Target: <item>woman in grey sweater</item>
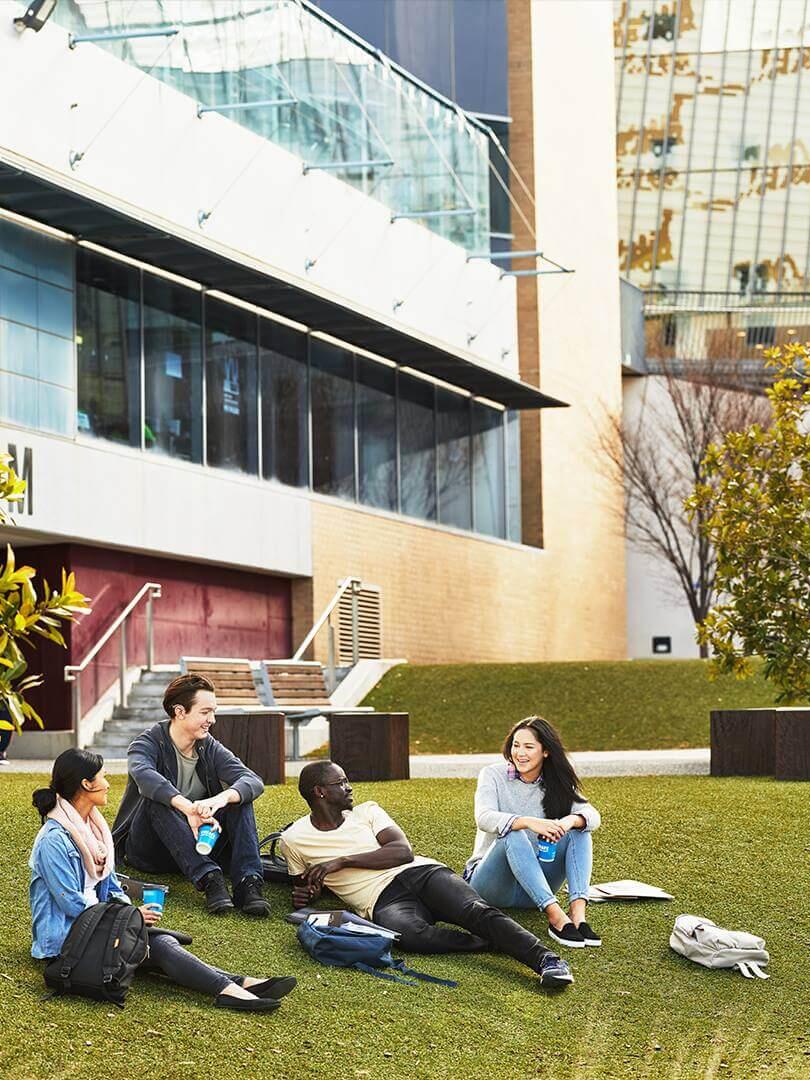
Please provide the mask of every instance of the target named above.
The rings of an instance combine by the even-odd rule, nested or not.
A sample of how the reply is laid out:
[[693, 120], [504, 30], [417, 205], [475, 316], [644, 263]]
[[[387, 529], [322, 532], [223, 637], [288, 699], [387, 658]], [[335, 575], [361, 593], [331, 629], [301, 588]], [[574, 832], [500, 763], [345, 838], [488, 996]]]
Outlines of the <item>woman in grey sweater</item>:
[[[480, 772], [475, 799], [475, 818], [478, 829], [473, 853], [463, 875], [486, 902], [498, 907], [540, 908], [548, 918], [550, 936], [561, 945], [576, 948], [601, 945], [601, 939], [584, 919], [592, 867], [592, 833], [601, 823], [600, 813], [581, 796], [579, 781], [555, 729], [545, 720], [534, 715], [518, 722], [508, 734], [503, 746], [504, 762], [487, 766]], [[569, 914], [557, 903], [555, 894], [567, 878], [569, 895]], [[538, 842], [557, 844], [545, 853], [549, 861], [538, 861]]]

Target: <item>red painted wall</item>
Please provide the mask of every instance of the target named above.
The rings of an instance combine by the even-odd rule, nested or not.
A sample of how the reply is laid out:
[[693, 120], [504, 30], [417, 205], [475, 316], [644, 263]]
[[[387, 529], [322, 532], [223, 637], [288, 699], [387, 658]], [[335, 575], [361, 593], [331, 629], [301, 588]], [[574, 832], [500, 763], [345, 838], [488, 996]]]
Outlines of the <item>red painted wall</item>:
[[[78, 663], [147, 580], [162, 584], [162, 599], [154, 601], [155, 639], [155, 663], [176, 665], [181, 655], [261, 658], [285, 658], [291, 653], [291, 585], [287, 579], [215, 566], [77, 545], [57, 545], [28, 549], [19, 554], [43, 572], [53, 586], [59, 579], [56, 569], [64, 565], [75, 573], [77, 588], [92, 598], [92, 613], [69, 628], [67, 652], [47, 642], [39, 647], [29, 669], [45, 673], [46, 684], [32, 694], [31, 701], [41, 714], [47, 729], [59, 730], [71, 727], [70, 688], [63, 680], [64, 664]], [[84, 713], [118, 677], [119, 635], [115, 635], [80, 677], [82, 709]], [[127, 659], [129, 665], [146, 663], [146, 605], [145, 600], [127, 622]]]

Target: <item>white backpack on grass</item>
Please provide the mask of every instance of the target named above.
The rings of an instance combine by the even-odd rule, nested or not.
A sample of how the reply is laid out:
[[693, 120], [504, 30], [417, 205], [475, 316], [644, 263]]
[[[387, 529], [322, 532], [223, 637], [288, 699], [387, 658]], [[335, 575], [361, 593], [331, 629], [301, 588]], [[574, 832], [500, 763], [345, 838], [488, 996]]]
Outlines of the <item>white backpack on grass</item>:
[[710, 919], [684, 914], [677, 916], [669, 942], [671, 948], [688, 959], [712, 969], [729, 968], [738, 970], [747, 978], [769, 979], [769, 975], [763, 971], [761, 965], [768, 965], [769, 956], [763, 939], [749, 933], [728, 930], [718, 926]]

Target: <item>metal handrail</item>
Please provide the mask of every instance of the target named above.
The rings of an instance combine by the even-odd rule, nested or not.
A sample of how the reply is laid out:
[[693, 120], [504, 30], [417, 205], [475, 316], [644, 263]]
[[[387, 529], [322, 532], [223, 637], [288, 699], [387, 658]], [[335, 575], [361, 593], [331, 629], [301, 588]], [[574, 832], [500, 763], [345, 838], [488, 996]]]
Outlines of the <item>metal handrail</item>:
[[80, 729], [82, 714], [79, 687], [79, 677], [113, 635], [120, 630], [119, 679], [120, 705], [125, 708], [127, 699], [126, 682], [127, 659], [126, 646], [126, 622], [133, 611], [146, 596], [147, 602], [146, 620], [147, 642], [147, 659], [146, 670], [151, 671], [154, 664], [154, 635], [153, 600], [162, 597], [162, 587], [160, 583], [146, 582], [97, 641], [79, 664], [64, 666], [64, 682], [75, 683], [72, 695], [74, 735], [77, 745], [81, 745], [80, 738]]
[[352, 651], [353, 663], [357, 663], [359, 656], [359, 626], [357, 597], [362, 583], [360, 578], [350, 576], [344, 579], [331, 599], [292, 657], [294, 661], [300, 660], [322, 627], [328, 622], [329, 628], [327, 674], [327, 687], [330, 693], [335, 689], [335, 654], [334, 631], [331, 622], [331, 615], [345, 593], [350, 590], [352, 594]]

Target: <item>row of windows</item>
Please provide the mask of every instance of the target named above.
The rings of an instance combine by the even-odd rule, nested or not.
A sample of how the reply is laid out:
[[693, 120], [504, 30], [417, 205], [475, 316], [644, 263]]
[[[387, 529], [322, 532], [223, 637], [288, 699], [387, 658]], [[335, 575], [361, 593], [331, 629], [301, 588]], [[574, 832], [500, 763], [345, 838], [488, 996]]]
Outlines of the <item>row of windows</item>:
[[73, 251], [68, 245], [0, 218], [0, 417], [11, 422], [61, 434], [69, 434], [73, 428], [75, 370], [73, 344]]
[[78, 363], [78, 431], [194, 462], [232, 469], [411, 516], [520, 541], [518, 418], [283, 325], [151, 274], [79, 248], [76, 267], [76, 312]]

